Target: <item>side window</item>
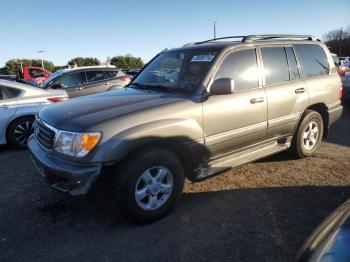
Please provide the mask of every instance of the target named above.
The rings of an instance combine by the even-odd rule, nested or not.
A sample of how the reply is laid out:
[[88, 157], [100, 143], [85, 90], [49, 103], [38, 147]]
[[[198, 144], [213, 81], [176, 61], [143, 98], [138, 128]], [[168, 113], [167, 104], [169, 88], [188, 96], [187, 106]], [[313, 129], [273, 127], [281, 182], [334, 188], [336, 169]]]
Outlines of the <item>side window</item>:
[[104, 71], [86, 71], [87, 82], [93, 82], [100, 81], [105, 79], [105, 76]]
[[6, 100], [15, 98], [19, 96], [21, 92], [21, 90], [14, 88], [7, 87], [3, 86], [0, 86], [0, 100]]
[[330, 68], [325, 52], [321, 46], [314, 44], [296, 44], [295, 47], [298, 58], [300, 62], [301, 68], [301, 74], [302, 78], [306, 78], [320, 76], [324, 75], [329, 74]]
[[295, 55], [293, 49], [290, 47], [286, 47], [286, 52], [288, 60], [289, 67], [290, 79], [290, 80], [294, 80], [299, 79], [299, 75], [297, 63]]
[[262, 47], [261, 50], [262, 57], [264, 69], [265, 79], [265, 84], [270, 85], [277, 84], [289, 81], [289, 72], [286, 55], [284, 47]]
[[64, 76], [55, 83], [61, 83], [64, 88], [68, 88], [74, 86], [81, 85], [83, 82], [81, 77], [81, 73], [79, 72], [75, 72], [77, 73], [72, 73], [65, 76]]
[[35, 69], [29, 69], [28, 71], [29, 75], [33, 78], [44, 77], [45, 75], [43, 71]]
[[253, 89], [258, 87], [258, 71], [257, 64], [256, 53], [255, 49], [244, 50], [235, 52], [227, 56], [221, 65], [219, 69], [216, 74], [214, 79], [225, 78], [233, 78], [235, 86], [235, 91], [241, 91], [246, 90]]
[[116, 70], [112, 71], [106, 71], [107, 77], [110, 78], [116, 78], [118, 74], [118, 71]]

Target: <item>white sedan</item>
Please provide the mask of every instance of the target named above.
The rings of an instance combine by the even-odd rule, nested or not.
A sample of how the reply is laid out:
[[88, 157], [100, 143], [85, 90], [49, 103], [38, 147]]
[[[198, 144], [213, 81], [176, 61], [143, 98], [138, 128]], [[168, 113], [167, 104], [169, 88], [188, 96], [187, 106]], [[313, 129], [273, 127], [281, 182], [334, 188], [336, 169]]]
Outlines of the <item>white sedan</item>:
[[0, 144], [4, 144], [8, 143], [19, 148], [26, 148], [27, 144], [27, 140], [34, 130], [33, 125], [36, 113], [43, 107], [47, 105], [65, 100], [68, 98], [67, 93], [63, 90], [46, 90], [12, 81], [0, 80]]

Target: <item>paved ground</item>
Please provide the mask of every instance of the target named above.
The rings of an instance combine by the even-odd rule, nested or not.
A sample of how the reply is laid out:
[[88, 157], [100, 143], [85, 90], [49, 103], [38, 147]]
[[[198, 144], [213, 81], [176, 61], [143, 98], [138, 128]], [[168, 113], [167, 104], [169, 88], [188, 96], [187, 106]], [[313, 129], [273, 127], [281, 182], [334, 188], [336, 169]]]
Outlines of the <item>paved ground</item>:
[[285, 153], [247, 165], [198, 184], [186, 183], [186, 191], [176, 209], [166, 218], [158, 222], [144, 226], [135, 226], [122, 219], [109, 196], [103, 193], [100, 185], [89, 198], [71, 198], [49, 189], [38, 175], [30, 162], [28, 152], [12, 150], [6, 147], [0, 147], [0, 261], [173, 261], [214, 261], [218, 260], [237, 261], [293, 261], [300, 246], [311, 231], [333, 210], [350, 196], [350, 109], [348, 108], [333, 129], [329, 141], [325, 142], [315, 156], [304, 160], [293, 160]]

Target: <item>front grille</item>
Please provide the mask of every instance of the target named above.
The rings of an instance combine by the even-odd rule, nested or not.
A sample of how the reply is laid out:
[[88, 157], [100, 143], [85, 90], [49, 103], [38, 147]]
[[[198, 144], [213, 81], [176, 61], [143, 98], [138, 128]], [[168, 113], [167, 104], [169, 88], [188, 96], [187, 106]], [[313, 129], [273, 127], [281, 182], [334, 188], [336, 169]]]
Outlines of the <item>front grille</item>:
[[35, 124], [35, 136], [38, 142], [43, 146], [48, 149], [52, 149], [55, 137], [55, 131], [54, 131], [48, 127], [43, 123], [40, 120], [36, 119]]

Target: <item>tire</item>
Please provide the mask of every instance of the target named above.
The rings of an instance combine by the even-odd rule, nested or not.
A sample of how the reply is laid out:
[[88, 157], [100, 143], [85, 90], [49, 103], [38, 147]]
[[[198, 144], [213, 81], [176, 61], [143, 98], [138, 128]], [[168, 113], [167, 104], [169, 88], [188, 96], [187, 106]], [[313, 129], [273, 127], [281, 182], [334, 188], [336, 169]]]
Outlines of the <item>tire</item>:
[[23, 117], [13, 120], [10, 124], [7, 129], [6, 136], [8, 143], [13, 146], [18, 148], [23, 149], [27, 148], [27, 141], [30, 136], [34, 131], [34, 117], [28, 116], [24, 117]]
[[[163, 217], [171, 211], [181, 196], [184, 184], [184, 170], [182, 164], [176, 156], [167, 150], [153, 148], [151, 150], [139, 152], [129, 157], [124, 163], [118, 171], [118, 175], [113, 178], [113, 184], [116, 191], [117, 203], [124, 214], [131, 220], [139, 224], [143, 224], [155, 221]], [[157, 176], [162, 179], [157, 181]]]
[[293, 155], [299, 158], [303, 158], [311, 156], [317, 149], [321, 143], [323, 135], [324, 125], [322, 117], [318, 112], [311, 110], [306, 110], [301, 121], [300, 122], [293, 137], [292, 142], [291, 148], [290, 150]]

